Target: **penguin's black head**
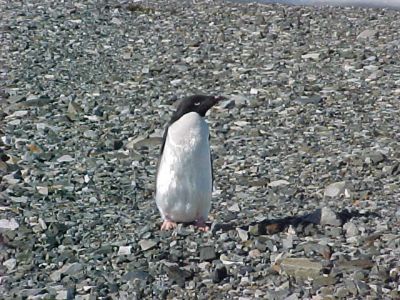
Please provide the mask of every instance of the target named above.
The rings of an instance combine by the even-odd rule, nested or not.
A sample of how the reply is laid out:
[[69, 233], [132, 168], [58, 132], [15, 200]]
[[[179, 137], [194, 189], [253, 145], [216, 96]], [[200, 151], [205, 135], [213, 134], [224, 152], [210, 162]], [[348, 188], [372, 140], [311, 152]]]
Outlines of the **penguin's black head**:
[[171, 122], [174, 122], [187, 113], [194, 112], [198, 113], [200, 116], [204, 117], [207, 111], [219, 101], [226, 98], [220, 96], [212, 96], [198, 95], [194, 95], [185, 98], [180, 101], [177, 107], [177, 109], [172, 118]]

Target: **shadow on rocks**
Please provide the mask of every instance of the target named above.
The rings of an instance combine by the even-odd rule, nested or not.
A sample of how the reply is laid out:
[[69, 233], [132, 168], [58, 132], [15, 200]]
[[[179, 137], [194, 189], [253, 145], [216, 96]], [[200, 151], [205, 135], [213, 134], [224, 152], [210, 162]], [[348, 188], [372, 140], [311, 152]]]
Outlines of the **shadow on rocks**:
[[220, 230], [224, 231], [228, 231], [239, 227], [244, 230], [247, 230], [254, 235], [258, 235], [273, 234], [281, 232], [287, 229], [289, 226], [306, 228], [309, 225], [323, 225], [342, 226], [352, 218], [369, 217], [379, 217], [378, 213], [371, 212], [361, 213], [356, 210], [352, 210], [344, 209], [338, 212], [334, 212], [329, 208], [319, 208], [312, 212], [304, 215], [273, 219], [267, 219], [257, 222], [253, 222], [243, 225], [234, 222], [226, 223], [218, 223], [214, 222], [211, 226], [212, 234]]

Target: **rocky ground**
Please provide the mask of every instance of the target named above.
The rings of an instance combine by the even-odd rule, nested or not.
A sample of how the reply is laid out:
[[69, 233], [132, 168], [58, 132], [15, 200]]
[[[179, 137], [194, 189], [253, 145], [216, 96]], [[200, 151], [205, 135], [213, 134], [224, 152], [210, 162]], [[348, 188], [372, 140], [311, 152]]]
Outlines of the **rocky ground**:
[[[296, 7], [195, 1], [141, 2], [93, 1], [0, 1], [1, 48], [0, 133], [0, 299], [218, 299], [222, 298], [251, 299], [400, 299], [400, 254], [400, 126], [398, 121], [400, 112], [400, 11], [372, 9]], [[212, 110], [209, 117], [215, 174], [215, 189], [208, 233], [197, 232], [192, 226], [180, 226], [173, 232], [159, 232], [161, 220], [154, 201], [155, 171], [162, 129], [169, 119], [175, 99], [198, 92], [225, 95], [230, 98]]]

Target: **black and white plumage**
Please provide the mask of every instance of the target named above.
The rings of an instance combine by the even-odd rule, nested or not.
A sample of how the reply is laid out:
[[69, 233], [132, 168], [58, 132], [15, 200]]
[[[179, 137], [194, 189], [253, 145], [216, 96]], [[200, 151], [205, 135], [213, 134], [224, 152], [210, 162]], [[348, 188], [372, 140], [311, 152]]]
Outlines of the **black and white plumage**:
[[204, 117], [207, 111], [223, 97], [213, 96], [194, 95], [181, 100], [164, 133], [156, 180], [156, 202], [164, 222], [161, 228], [168, 230], [175, 227], [177, 222], [194, 222], [201, 230], [208, 230], [205, 224], [211, 207], [212, 181], [213, 180], [209, 141], [209, 129]]

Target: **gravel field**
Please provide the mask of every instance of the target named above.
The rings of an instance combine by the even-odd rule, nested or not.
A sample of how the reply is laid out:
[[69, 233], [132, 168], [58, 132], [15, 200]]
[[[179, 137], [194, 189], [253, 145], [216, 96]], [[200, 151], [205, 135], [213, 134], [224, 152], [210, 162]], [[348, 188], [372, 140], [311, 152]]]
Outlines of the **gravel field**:
[[[400, 299], [400, 33], [400, 11], [379, 9], [287, 6], [196, 1], [57, 1], [0, 1], [0, 299], [300, 299]], [[204, 234], [187, 225], [179, 225], [175, 231], [160, 232], [161, 219], [154, 200], [155, 174], [161, 136], [174, 108], [174, 100], [196, 93], [224, 95], [229, 99], [212, 109], [208, 117], [215, 174], [215, 188], [209, 222], [212, 230]]]

